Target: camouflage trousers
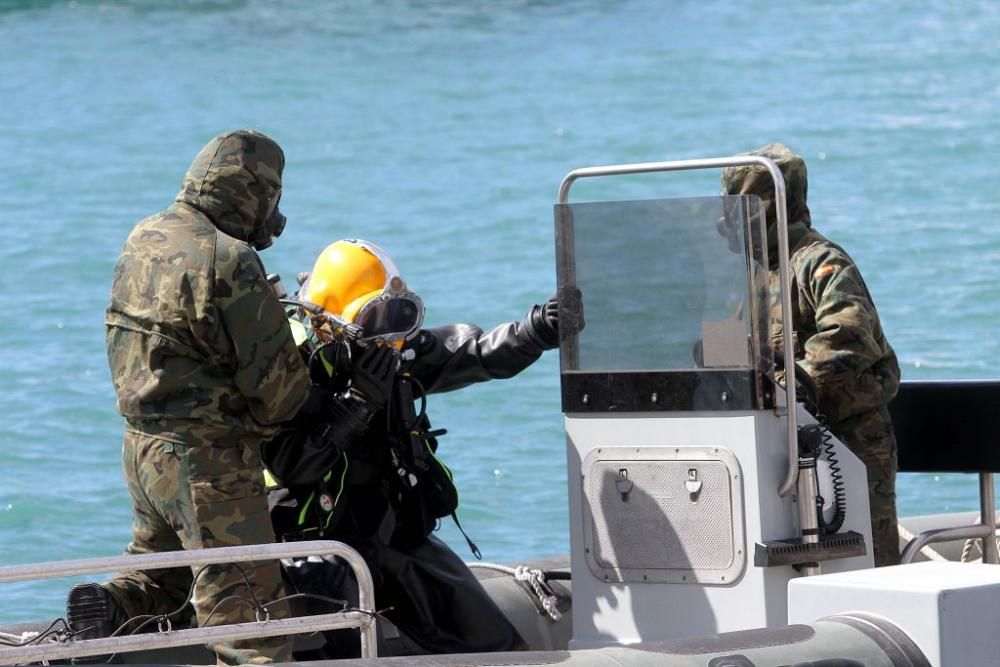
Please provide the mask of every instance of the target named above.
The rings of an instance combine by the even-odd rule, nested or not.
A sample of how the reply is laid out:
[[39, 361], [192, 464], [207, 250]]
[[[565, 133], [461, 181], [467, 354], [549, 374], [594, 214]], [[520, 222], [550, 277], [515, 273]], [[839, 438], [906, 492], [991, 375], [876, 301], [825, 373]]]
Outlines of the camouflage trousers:
[[[133, 538], [126, 551], [131, 554], [269, 543], [275, 541], [267, 505], [262, 463], [255, 448], [235, 446], [186, 446], [127, 431], [123, 447], [123, 471], [132, 498]], [[263, 561], [205, 567], [123, 572], [104, 584], [129, 617], [173, 612], [184, 606], [194, 577], [193, 602], [199, 627], [256, 621], [253, 597], [265, 605], [285, 594], [277, 561]], [[291, 643], [286, 637], [211, 643], [220, 664], [261, 664], [291, 660]], [[271, 619], [288, 617], [288, 603], [268, 606]]]
[[887, 409], [883, 407], [844, 420], [835, 426], [831, 425], [831, 429], [865, 465], [867, 469], [869, 498], [875, 567], [899, 564], [900, 544], [896, 508], [895, 480], [897, 469], [897, 449], [891, 421]]

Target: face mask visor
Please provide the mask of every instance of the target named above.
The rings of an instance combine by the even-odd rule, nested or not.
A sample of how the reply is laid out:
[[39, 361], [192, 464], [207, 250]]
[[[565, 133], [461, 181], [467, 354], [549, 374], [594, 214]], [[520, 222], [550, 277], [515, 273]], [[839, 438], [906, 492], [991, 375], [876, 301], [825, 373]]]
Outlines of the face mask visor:
[[353, 322], [362, 328], [362, 334], [358, 341], [362, 346], [369, 344], [389, 343], [396, 347], [401, 346], [402, 342], [411, 338], [417, 333], [423, 321], [424, 313], [424, 306], [419, 296], [411, 292], [385, 292], [368, 301], [358, 312]]

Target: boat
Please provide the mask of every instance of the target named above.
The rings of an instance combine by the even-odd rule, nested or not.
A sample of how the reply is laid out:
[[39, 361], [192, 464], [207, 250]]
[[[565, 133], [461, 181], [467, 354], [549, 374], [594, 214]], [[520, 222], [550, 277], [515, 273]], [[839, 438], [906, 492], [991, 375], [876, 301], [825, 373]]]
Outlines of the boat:
[[[1000, 381], [904, 383], [893, 409], [902, 471], [978, 473], [981, 512], [908, 518], [900, 525], [903, 564], [874, 569], [864, 464], [831, 434], [801, 395], [808, 387], [774, 381], [776, 363], [764, 337], [770, 310], [762, 210], [755, 196], [720, 196], [570, 203], [570, 191], [577, 180], [755, 165], [768, 169], [774, 180], [783, 320], [790, 321], [790, 278], [784, 182], [777, 166], [764, 156], [744, 156], [595, 167], [573, 170], [563, 179], [554, 209], [560, 314], [560, 367], [569, 485], [570, 553], [564, 557], [513, 564], [472, 564], [481, 582], [522, 635], [530, 650], [496, 654], [422, 655], [394, 627], [377, 617], [370, 572], [350, 546], [330, 541], [299, 542], [0, 567], [0, 582], [135, 569], [257, 560], [341, 556], [354, 571], [360, 587], [357, 609], [277, 620], [262, 613], [254, 623], [182, 629], [158, 618], [141, 633], [84, 641], [68, 639], [51, 620], [0, 628], [0, 664], [23, 664], [113, 654], [131, 664], [211, 664], [215, 658], [201, 645], [210, 640], [295, 634], [298, 656], [322, 641], [322, 630], [357, 628], [362, 658], [334, 661], [346, 665], [646, 665], [726, 667], [830, 667], [1000, 664], [1000, 575], [992, 476], [1000, 461], [991, 446]], [[785, 344], [782, 368], [794, 368], [793, 345]]]

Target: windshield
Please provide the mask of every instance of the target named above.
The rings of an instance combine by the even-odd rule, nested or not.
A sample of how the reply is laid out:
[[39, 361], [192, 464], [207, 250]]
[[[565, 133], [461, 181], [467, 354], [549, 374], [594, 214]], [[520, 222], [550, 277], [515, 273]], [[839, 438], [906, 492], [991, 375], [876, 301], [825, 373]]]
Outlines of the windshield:
[[[767, 313], [767, 256], [760, 202], [757, 196], [716, 196], [710, 197], [568, 204], [556, 206], [559, 287], [565, 293], [578, 294], [586, 327], [578, 333], [575, 326], [561, 327], [562, 371], [658, 371], [704, 369], [770, 369], [770, 353], [763, 343]], [[563, 299], [561, 321], [574, 322], [576, 303], [571, 299]]]

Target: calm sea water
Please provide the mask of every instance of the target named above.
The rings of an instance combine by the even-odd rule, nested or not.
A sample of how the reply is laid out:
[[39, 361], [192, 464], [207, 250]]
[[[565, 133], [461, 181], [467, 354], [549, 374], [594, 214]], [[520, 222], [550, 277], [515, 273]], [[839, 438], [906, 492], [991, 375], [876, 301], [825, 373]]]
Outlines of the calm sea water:
[[[325, 244], [347, 235], [384, 244], [428, 305], [428, 324], [468, 320], [486, 326], [517, 317], [554, 288], [551, 206], [563, 174], [580, 166], [730, 154], [781, 139], [808, 158], [811, 174], [810, 202], [817, 227], [847, 247], [863, 268], [907, 378], [991, 378], [1000, 354], [1000, 210], [994, 173], [1000, 133], [999, 5], [991, 2], [902, 2], [732, 3], [708, 1], [308, 1], [229, 0], [174, 2], [0, 0], [0, 199], [4, 208], [0, 268], [0, 564], [119, 554], [129, 537], [129, 504], [119, 469], [120, 429], [104, 354], [103, 317], [113, 263], [131, 225], [170, 202], [193, 155], [216, 132], [239, 127], [261, 128], [282, 142], [288, 158], [283, 206], [290, 220], [286, 234], [262, 259], [288, 278], [307, 268]], [[551, 354], [516, 378], [432, 398], [434, 423], [449, 428], [441, 451], [461, 482], [463, 523], [489, 560], [506, 561], [567, 551], [567, 507], [556, 354]], [[976, 509], [976, 480], [957, 476], [903, 476], [898, 487], [902, 515]], [[0, 623], [60, 615], [68, 580], [4, 586]], [[715, 193], [713, 177], [645, 177], [589, 190], [598, 197]], [[467, 552], [457, 531], [447, 524], [442, 532], [461, 555]]]

